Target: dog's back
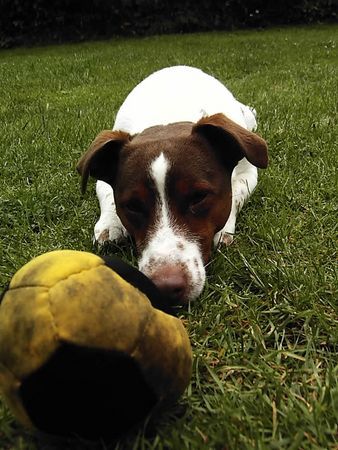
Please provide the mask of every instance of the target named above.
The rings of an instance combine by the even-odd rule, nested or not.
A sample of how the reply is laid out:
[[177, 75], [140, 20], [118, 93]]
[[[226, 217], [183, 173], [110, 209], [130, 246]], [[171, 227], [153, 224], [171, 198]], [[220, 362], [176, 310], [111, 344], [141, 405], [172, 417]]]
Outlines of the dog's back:
[[203, 117], [221, 112], [238, 124], [250, 130], [254, 129], [256, 125], [255, 117], [252, 111], [246, 106], [237, 101], [229, 90], [215, 78], [196, 68], [185, 66], [175, 66], [163, 69], [153, 73], [136, 86], [127, 97], [118, 112], [114, 126], [114, 130], [123, 130], [133, 135], [155, 125], [164, 125], [177, 122], [196, 122]]

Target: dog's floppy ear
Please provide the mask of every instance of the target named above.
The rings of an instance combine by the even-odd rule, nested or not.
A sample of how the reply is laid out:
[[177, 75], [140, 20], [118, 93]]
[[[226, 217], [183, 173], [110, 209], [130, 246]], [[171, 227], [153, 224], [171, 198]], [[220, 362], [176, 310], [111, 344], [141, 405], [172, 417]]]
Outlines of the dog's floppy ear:
[[235, 166], [240, 159], [245, 157], [254, 165], [259, 168], [266, 168], [268, 164], [267, 144], [260, 136], [244, 128], [222, 114], [219, 113], [214, 115], [208, 116], [201, 119], [194, 125], [192, 133], [197, 133], [205, 138], [210, 143], [212, 147], [217, 149], [221, 158], [229, 164]]
[[124, 145], [130, 141], [130, 135], [127, 133], [119, 131], [104, 130], [98, 134], [98, 135], [92, 143], [87, 151], [79, 161], [76, 168], [82, 177], [82, 192], [85, 192], [89, 176], [91, 176], [96, 179], [111, 183], [115, 177], [120, 150]]

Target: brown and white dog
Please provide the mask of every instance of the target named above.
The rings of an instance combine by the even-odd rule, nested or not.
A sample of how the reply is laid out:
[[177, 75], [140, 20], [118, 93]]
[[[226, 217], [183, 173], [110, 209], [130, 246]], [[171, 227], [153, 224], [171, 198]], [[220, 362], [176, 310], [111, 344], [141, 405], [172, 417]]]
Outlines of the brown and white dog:
[[96, 190], [101, 210], [101, 216], [94, 229], [95, 238], [101, 245], [105, 240], [117, 241], [128, 233], [135, 241], [139, 256], [139, 269], [151, 279], [175, 303], [184, 303], [197, 297], [202, 291], [205, 280], [205, 265], [209, 260], [213, 244], [221, 242], [228, 244], [232, 241], [237, 214], [257, 183], [257, 168], [266, 168], [268, 163], [267, 146], [264, 140], [251, 131], [256, 128], [255, 111], [237, 101], [224, 85], [214, 78], [195, 68], [184, 66], [176, 66], [163, 69], [150, 75], [132, 90], [118, 112], [113, 130], [101, 131], [77, 165], [82, 178], [82, 187], [85, 191], [89, 175], [97, 179]]

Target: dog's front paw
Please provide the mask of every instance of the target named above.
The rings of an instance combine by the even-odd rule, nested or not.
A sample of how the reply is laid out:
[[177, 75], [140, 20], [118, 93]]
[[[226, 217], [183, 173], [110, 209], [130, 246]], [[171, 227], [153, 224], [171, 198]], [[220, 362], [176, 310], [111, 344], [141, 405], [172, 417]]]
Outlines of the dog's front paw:
[[223, 231], [219, 231], [214, 237], [214, 246], [216, 247], [220, 245], [221, 244], [228, 246], [232, 244], [234, 240], [234, 234]]
[[228, 246], [232, 244], [234, 240], [234, 236], [235, 235], [224, 232], [221, 237], [221, 238], [220, 242], [225, 245]]
[[116, 224], [109, 221], [100, 219], [96, 224], [94, 228], [94, 236], [93, 241], [99, 244], [99, 245], [103, 245], [107, 242], [117, 242], [121, 240], [127, 236], [127, 232], [121, 222]]

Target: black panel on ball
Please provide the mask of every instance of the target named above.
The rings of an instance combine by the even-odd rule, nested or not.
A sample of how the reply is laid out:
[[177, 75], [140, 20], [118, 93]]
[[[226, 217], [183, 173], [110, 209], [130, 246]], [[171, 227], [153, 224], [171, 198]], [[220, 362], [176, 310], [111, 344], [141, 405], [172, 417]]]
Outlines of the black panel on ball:
[[23, 381], [19, 392], [24, 406], [34, 425], [40, 430], [46, 433], [61, 436], [79, 436], [90, 440], [119, 438], [146, 417], [157, 403], [158, 399], [151, 388], [146, 382], [138, 365], [131, 357], [120, 352], [81, 347], [65, 342], [42, 367]]

